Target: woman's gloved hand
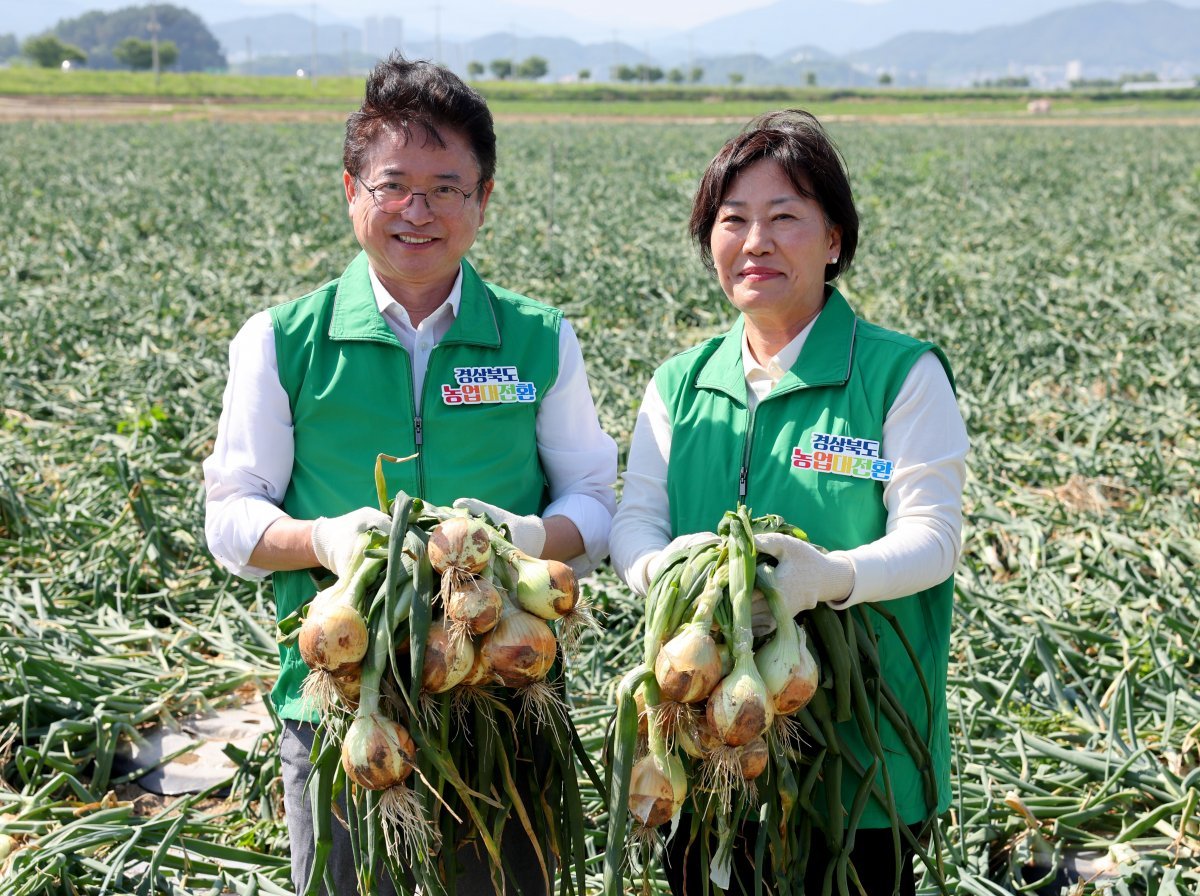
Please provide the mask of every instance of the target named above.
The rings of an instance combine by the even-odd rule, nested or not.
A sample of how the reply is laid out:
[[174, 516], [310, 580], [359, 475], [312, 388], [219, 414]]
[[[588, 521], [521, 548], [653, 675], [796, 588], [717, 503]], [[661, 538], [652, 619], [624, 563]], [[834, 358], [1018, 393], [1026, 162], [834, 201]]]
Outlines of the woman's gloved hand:
[[[775, 576], [780, 594], [790, 615], [810, 610], [819, 602], [840, 601], [851, 593], [854, 587], [854, 569], [850, 560], [838, 552], [824, 553], [810, 542], [780, 533], [764, 533], [755, 536], [756, 548], [760, 554], [768, 554], [776, 558]], [[762, 610], [766, 609], [765, 601], [760, 600]]]

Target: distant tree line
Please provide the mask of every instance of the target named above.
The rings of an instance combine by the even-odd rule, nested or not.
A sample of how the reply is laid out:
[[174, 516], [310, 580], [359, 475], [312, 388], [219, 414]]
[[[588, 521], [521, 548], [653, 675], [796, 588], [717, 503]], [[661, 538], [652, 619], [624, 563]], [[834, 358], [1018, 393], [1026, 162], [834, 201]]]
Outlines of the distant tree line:
[[[469, 62], [467, 66], [468, 77], [478, 79], [490, 72], [493, 78], [500, 80], [538, 80], [549, 74], [549, 63], [544, 57], [534, 55], [518, 63], [506, 58], [493, 59], [487, 65], [477, 60]], [[635, 66], [619, 65], [612, 68], [610, 73], [613, 81], [655, 83], [665, 80], [673, 84], [700, 83], [705, 71], [700, 67], [693, 67], [686, 72], [678, 67], [665, 72], [661, 67], [643, 64]], [[586, 82], [592, 79], [592, 71], [586, 67], [576, 73], [577, 80]]]
[[39, 67], [60, 67], [63, 62], [86, 63], [90, 68], [143, 70], [152, 68], [156, 43], [160, 68], [175, 67], [183, 71], [205, 71], [226, 70], [227, 63], [218, 42], [201, 19], [188, 9], [164, 4], [137, 7], [127, 7], [110, 12], [92, 11], [73, 19], [62, 20], [46, 32], [29, 38], [18, 46], [15, 35], [0, 35], [0, 60], [10, 60], [20, 55]]
[[486, 71], [490, 71], [495, 78], [502, 80], [514, 78], [522, 80], [537, 80], [545, 76], [549, 70], [549, 63], [545, 58], [537, 55], [533, 55], [518, 63], [510, 59], [504, 58], [491, 60], [485, 68], [483, 63], [476, 60], [469, 62], [467, 67], [468, 77], [476, 79], [481, 78]]

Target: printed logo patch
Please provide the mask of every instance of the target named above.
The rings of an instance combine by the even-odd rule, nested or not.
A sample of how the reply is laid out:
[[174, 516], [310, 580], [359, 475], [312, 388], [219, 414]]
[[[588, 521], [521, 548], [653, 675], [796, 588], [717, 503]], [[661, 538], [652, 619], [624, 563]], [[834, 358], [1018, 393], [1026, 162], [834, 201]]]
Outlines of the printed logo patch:
[[536, 398], [536, 387], [532, 382], [521, 382], [516, 365], [499, 367], [468, 367], [454, 368], [455, 385], [443, 384], [441, 388], [443, 402], [448, 405], [533, 402]]
[[878, 441], [813, 432], [809, 451], [805, 451], [803, 446], [797, 446], [792, 453], [792, 467], [799, 469], [811, 469], [817, 472], [828, 473], [887, 482], [893, 477], [894, 462], [879, 457], [880, 445]]

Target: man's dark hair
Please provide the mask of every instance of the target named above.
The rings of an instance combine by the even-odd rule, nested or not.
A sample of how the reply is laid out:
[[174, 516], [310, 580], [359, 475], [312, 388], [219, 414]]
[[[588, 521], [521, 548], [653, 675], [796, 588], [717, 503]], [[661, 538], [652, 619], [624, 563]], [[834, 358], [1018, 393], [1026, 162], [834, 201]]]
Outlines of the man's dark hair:
[[409, 61], [397, 52], [374, 66], [367, 78], [364, 102], [347, 120], [343, 157], [344, 167], [353, 176], [358, 176], [369, 148], [381, 132], [394, 129], [402, 132], [408, 140], [417, 139], [445, 147], [442, 131], [454, 131], [466, 139], [480, 168], [480, 180], [484, 183], [493, 179], [496, 165], [495, 133], [491, 114], [482, 96], [445, 67], [425, 61]]
[[800, 195], [815, 200], [820, 206], [828, 225], [841, 227], [841, 241], [838, 261], [825, 267], [825, 282], [833, 280], [849, 267], [857, 247], [859, 222], [844, 162], [838, 150], [815, 117], [801, 110], [784, 110], [759, 116], [725, 144], [707, 167], [694, 200], [689, 229], [705, 265], [712, 271], [711, 238], [719, 210], [733, 181], [744, 171], [761, 160], [768, 159], [776, 162]]

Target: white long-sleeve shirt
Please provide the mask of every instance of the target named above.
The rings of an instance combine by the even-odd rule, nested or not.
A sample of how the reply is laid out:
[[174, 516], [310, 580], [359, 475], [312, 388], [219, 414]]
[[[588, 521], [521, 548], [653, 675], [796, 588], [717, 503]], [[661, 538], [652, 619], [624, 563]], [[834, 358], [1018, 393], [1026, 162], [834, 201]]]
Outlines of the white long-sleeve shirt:
[[[249, 565], [249, 557], [268, 526], [286, 514], [280, 507], [291, 477], [294, 454], [292, 421], [288, 396], [280, 383], [273, 330], [268, 311], [253, 315], [236, 335], [230, 346], [230, 371], [213, 451], [203, 464], [206, 490], [206, 536], [211, 553], [224, 568], [244, 578], [263, 578], [271, 571]], [[562, 515], [577, 525], [586, 553], [571, 564], [580, 572], [596, 567], [608, 553], [608, 538], [615, 507], [614, 485], [617, 476], [616, 443], [599, 427], [578, 339], [565, 319], [559, 329], [559, 376], [543, 398], [536, 420], [536, 440], [552, 499], [542, 516]], [[414, 396], [419, 397], [433, 347], [446, 335], [460, 310], [462, 270], [448, 296], [436, 310], [414, 327], [406, 310], [390, 296], [371, 269], [370, 278], [378, 308], [412, 360]]]
[[[942, 582], [952, 573], [960, 554], [962, 517], [961, 502], [968, 445], [966, 430], [945, 370], [934, 354], [926, 352], [912, 367], [884, 421], [880, 454], [895, 462], [893, 478], [884, 485], [883, 497], [887, 512], [886, 534], [876, 541], [850, 550], [831, 553], [848, 558], [854, 567], [854, 589], [836, 607], [909, 595]], [[636, 423], [623, 482], [623, 493], [610, 537], [611, 559], [616, 572], [637, 592], [644, 594], [649, 585], [647, 568], [654, 555], [672, 540], [667, 472], [673, 432], [669, 412], [652, 379], [647, 388]], [[742, 356], [751, 407], [768, 394], [797, 359], [815, 320], [764, 365], [756, 361], [743, 335]]]

